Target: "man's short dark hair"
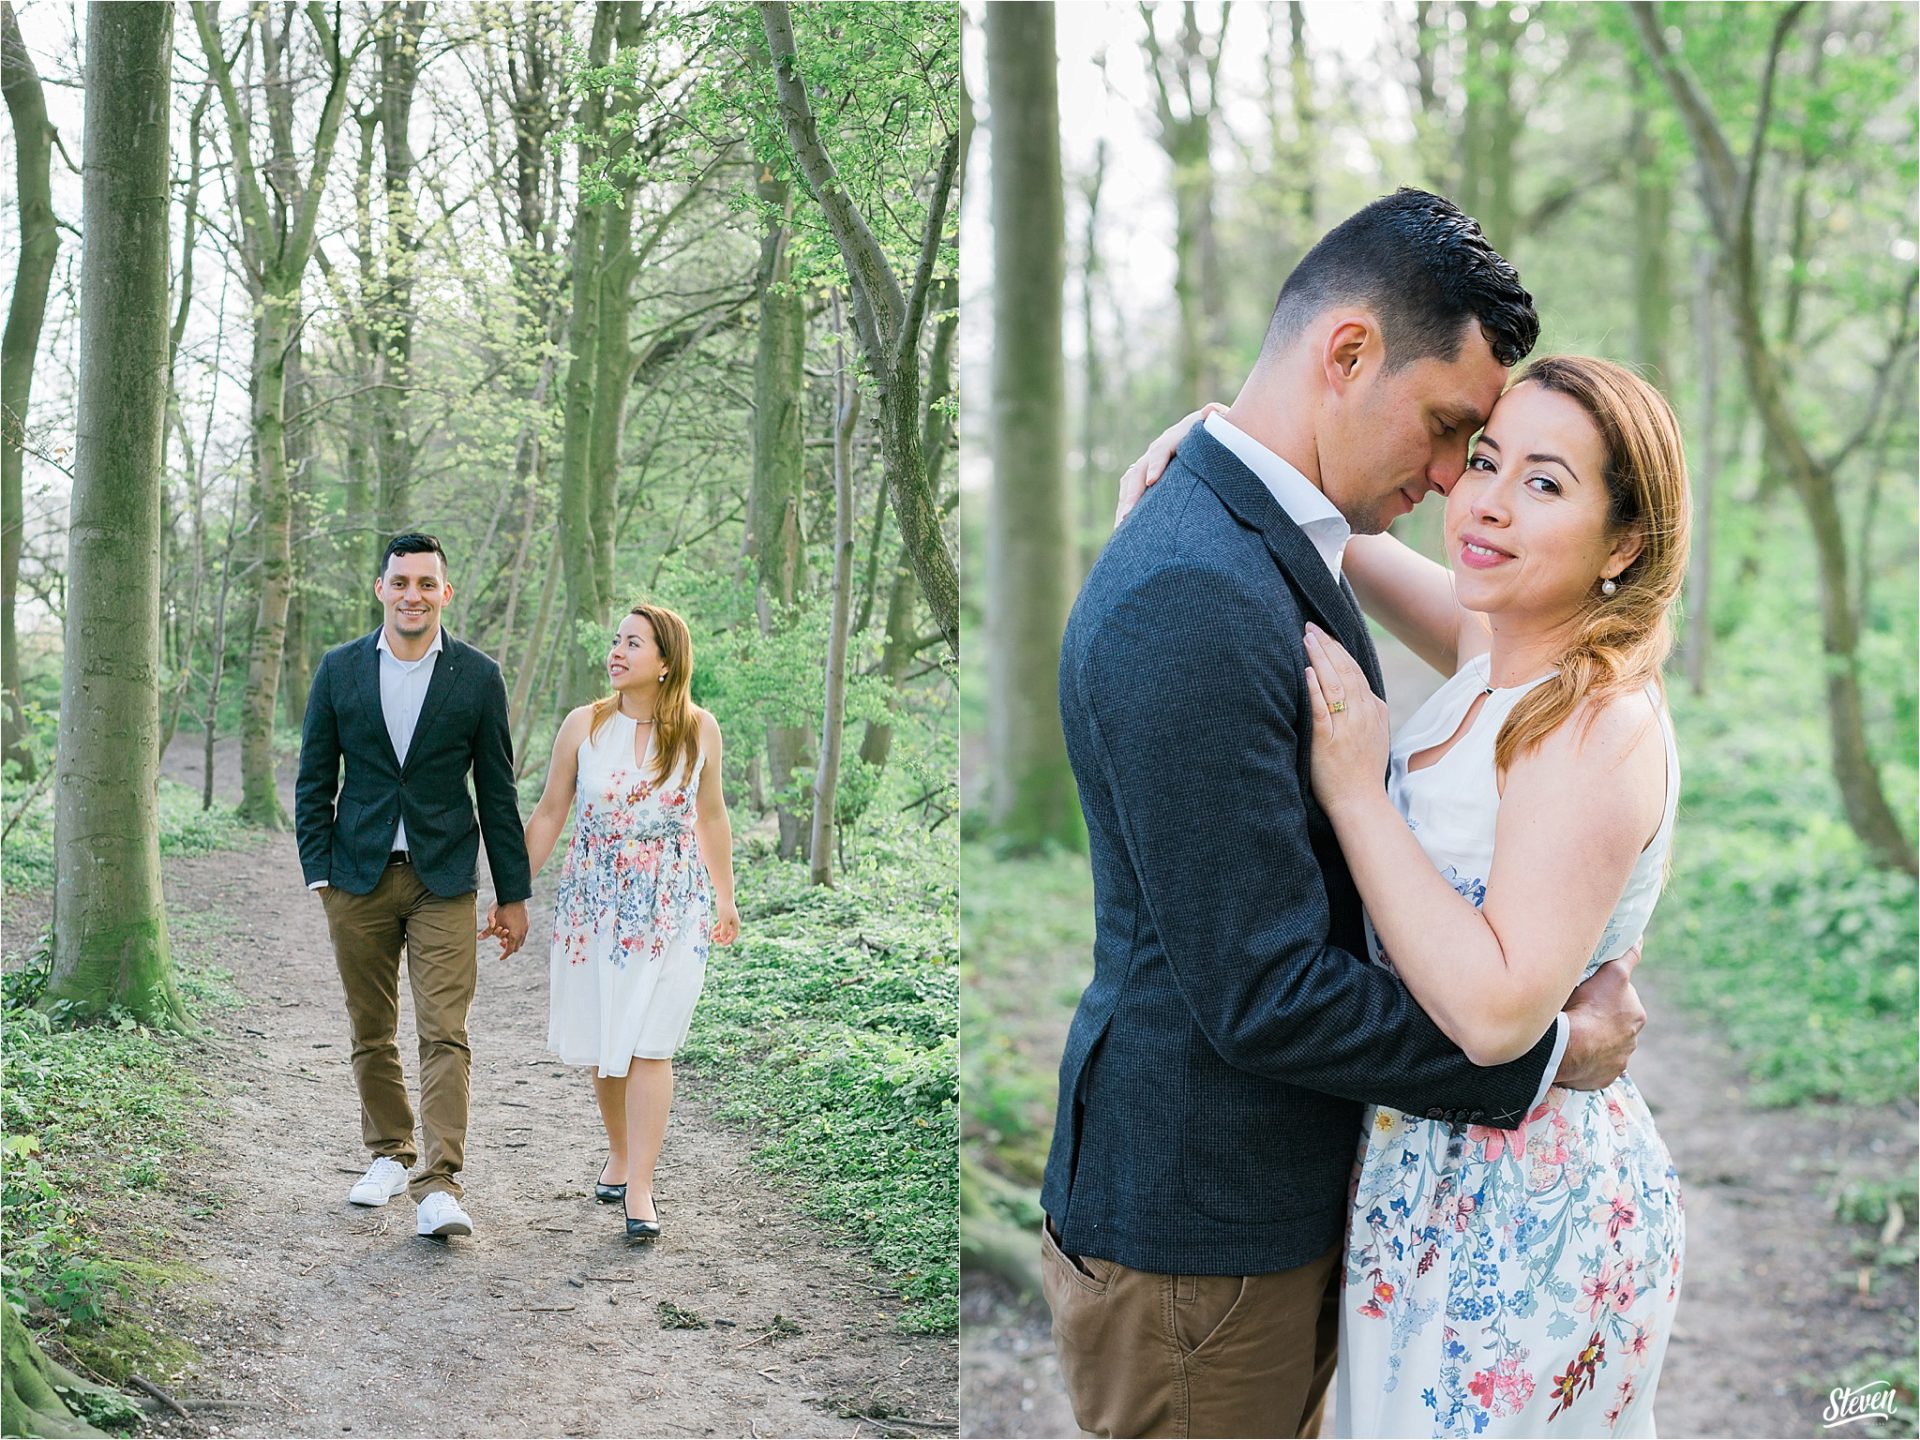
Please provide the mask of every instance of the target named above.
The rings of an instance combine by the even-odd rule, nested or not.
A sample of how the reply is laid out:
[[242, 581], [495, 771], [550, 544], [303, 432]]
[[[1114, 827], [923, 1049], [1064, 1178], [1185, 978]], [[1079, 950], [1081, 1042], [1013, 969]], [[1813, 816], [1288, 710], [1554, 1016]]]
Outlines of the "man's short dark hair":
[[387, 545], [381, 561], [380, 576], [385, 577], [391, 558], [397, 555], [431, 553], [439, 555], [443, 577], [448, 573], [447, 556], [435, 537], [420, 532], [409, 532], [395, 536]]
[[1364, 303], [1379, 319], [1389, 370], [1431, 356], [1450, 362], [1458, 356], [1467, 320], [1477, 319], [1499, 364], [1511, 367], [1524, 358], [1538, 340], [1539, 324], [1532, 300], [1514, 268], [1490, 244], [1477, 222], [1444, 197], [1404, 186], [1393, 194], [1371, 203], [1326, 234], [1296, 266], [1283, 285], [1266, 336], [1264, 351], [1270, 355], [1296, 339], [1314, 316], [1336, 303]]

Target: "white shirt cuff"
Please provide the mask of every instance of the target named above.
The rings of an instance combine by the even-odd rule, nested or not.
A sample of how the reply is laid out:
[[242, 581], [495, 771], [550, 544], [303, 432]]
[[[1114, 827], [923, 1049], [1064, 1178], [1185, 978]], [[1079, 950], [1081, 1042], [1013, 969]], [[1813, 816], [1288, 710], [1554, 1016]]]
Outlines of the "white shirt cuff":
[[328, 887], [330, 882], [324, 879], [316, 882], [312, 882], [306, 887], [310, 890], [316, 890]]
[[1563, 1011], [1556, 1016], [1556, 1039], [1538, 1091], [1527, 1108], [1528, 1114], [1545, 1102], [1548, 1090], [1552, 1086], [1569, 1041], [1570, 1033], [1570, 1021]]

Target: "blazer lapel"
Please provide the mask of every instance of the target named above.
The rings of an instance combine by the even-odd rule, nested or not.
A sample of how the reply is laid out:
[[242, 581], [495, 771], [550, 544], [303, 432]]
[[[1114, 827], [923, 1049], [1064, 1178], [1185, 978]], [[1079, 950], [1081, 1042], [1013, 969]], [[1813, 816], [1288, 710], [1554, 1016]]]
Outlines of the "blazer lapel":
[[1181, 443], [1178, 458], [1193, 466], [1237, 519], [1259, 532], [1273, 557], [1320, 624], [1341, 641], [1360, 663], [1376, 693], [1384, 694], [1376, 654], [1356, 600], [1343, 576], [1337, 582], [1319, 552], [1254, 473], [1204, 428], [1204, 422], [1195, 426]]
[[442, 628], [443, 647], [437, 659], [414, 731], [406, 763], [400, 768], [403, 776], [419, 756], [434, 721], [455, 681], [458, 664], [456, 643]]
[[396, 772], [400, 770], [400, 763], [385, 721], [379, 682], [380, 654], [378, 646], [379, 631], [362, 641], [363, 648], [351, 667], [360, 703], [370, 711], [385, 754]]

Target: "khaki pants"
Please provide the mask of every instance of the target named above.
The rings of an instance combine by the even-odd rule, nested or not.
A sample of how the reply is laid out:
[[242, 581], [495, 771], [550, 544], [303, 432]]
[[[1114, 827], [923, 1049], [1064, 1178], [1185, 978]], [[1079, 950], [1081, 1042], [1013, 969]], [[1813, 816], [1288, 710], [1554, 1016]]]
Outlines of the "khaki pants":
[[387, 1156], [411, 1169], [416, 1161], [415, 1122], [396, 1041], [399, 1006], [399, 964], [404, 945], [414, 1004], [420, 1067], [421, 1121], [425, 1136], [425, 1167], [410, 1181], [409, 1192], [416, 1202], [435, 1190], [461, 1196], [457, 1175], [463, 1165], [470, 1090], [470, 1055], [466, 1022], [478, 979], [474, 892], [442, 899], [422, 884], [410, 863], [387, 867], [372, 893], [356, 896], [331, 885], [320, 892], [344, 989], [352, 1043], [351, 1062], [361, 1105], [364, 1143], [376, 1157]]
[[1043, 1284], [1052, 1315], [1056, 1353], [1080, 1427], [1098, 1436], [1238, 1437], [1317, 1436], [1337, 1354], [1340, 1249], [1288, 1271], [1252, 1276], [1175, 1276], [1139, 1271], [1102, 1259], [1064, 1255], [1049, 1220], [1043, 1236]]

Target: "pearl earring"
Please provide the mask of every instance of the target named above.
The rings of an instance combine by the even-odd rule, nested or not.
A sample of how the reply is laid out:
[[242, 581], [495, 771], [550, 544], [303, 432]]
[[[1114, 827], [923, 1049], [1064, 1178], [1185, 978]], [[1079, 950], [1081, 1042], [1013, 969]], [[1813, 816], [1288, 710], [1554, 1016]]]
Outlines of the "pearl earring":
[[1600, 588], [1604, 596], [1610, 596], [1615, 594], [1618, 588], [1617, 584], [1613, 579], [1609, 578], [1604, 580]]

